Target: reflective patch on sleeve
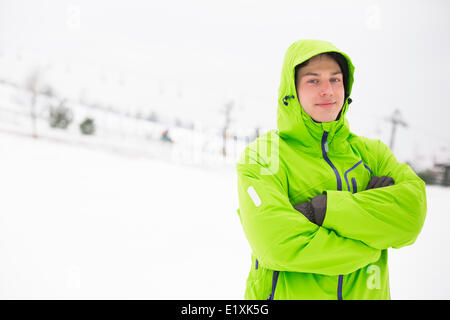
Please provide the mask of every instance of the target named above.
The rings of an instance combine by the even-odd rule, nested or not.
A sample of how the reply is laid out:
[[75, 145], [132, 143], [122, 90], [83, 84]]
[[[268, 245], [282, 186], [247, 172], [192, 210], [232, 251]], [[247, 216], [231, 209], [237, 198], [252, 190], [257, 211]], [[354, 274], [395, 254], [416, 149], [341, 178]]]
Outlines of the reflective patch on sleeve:
[[261, 204], [261, 200], [253, 186], [249, 186], [247, 190], [247, 192], [252, 200], [256, 207], [259, 207]]

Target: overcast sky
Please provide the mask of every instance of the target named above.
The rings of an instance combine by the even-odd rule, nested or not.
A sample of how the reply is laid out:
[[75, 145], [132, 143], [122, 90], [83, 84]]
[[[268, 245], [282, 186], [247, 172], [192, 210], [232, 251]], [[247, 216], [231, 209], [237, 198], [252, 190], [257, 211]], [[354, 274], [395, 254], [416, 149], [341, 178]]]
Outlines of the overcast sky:
[[450, 101], [447, 96], [450, 88], [450, 36], [450, 1], [443, 0], [413, 1], [286, 1], [237, 0], [217, 1], [206, 0], [124, 1], [34, 1], [0, 0], [0, 77], [23, 81], [31, 68], [39, 68], [45, 80], [63, 95], [107, 102], [134, 110], [155, 110], [218, 127], [224, 122], [219, 110], [229, 100], [236, 102], [233, 116], [235, 126], [246, 127], [262, 126], [276, 128], [277, 93], [284, 53], [290, 44], [299, 39], [316, 38], [330, 41], [351, 57], [356, 68], [353, 102], [347, 114], [351, 130], [356, 133], [389, 142], [391, 127], [385, 119], [398, 107], [409, 127], [398, 129], [394, 151], [401, 160], [435, 152], [450, 145], [450, 136], [447, 129], [450, 116]]

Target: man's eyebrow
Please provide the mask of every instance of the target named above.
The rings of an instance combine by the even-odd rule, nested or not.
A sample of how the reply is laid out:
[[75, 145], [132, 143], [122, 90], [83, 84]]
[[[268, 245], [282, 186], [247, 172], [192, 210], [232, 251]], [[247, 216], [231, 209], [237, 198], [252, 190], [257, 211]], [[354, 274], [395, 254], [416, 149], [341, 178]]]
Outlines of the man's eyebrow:
[[[303, 76], [319, 76], [319, 74], [317, 73], [312, 72], [308, 72], [302, 75]], [[331, 74], [332, 75], [342, 74], [342, 72], [341, 71], [337, 71]]]

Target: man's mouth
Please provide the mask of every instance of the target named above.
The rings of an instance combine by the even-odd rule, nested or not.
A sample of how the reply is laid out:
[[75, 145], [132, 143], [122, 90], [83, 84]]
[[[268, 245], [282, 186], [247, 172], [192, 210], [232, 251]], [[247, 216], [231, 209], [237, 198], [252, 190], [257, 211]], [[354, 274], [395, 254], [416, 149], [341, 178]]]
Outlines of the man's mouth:
[[321, 103], [317, 103], [316, 105], [320, 107], [329, 107], [334, 106], [336, 102], [323, 102]]

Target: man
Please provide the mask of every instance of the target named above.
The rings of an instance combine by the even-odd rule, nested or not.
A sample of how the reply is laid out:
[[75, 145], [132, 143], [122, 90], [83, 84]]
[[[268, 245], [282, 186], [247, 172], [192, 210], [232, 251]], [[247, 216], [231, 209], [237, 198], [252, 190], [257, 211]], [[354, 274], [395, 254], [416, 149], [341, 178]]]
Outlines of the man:
[[314, 40], [300, 40], [290, 46], [285, 55], [279, 92], [277, 120], [278, 130], [266, 133], [247, 146], [236, 166], [238, 175], [239, 217], [252, 251], [252, 263], [245, 294], [245, 299], [390, 299], [387, 257], [389, 247], [398, 248], [412, 244], [422, 229], [426, 213], [425, 183], [405, 164], [399, 163], [386, 145], [380, 141], [358, 136], [350, 132], [345, 116], [351, 101], [350, 96], [354, 79], [354, 67], [349, 57], [329, 42]]

